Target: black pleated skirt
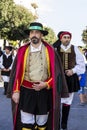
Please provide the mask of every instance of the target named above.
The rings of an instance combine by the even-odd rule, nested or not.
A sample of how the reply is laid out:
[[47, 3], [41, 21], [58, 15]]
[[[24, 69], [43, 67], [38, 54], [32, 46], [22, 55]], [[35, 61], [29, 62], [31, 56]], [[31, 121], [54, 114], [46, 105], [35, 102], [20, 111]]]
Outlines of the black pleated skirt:
[[40, 115], [47, 114], [47, 113], [52, 107], [52, 89], [49, 90], [45, 89], [38, 91], [37, 91], [23, 87], [22, 85], [21, 87], [20, 96], [20, 100], [19, 105], [20, 109], [24, 111], [24, 112], [28, 112], [28, 113]]
[[79, 81], [78, 76], [79, 75], [75, 74], [71, 76], [70, 77], [66, 75], [65, 74], [67, 83], [68, 86], [68, 89], [70, 93], [72, 92], [76, 92], [80, 89], [80, 85]]

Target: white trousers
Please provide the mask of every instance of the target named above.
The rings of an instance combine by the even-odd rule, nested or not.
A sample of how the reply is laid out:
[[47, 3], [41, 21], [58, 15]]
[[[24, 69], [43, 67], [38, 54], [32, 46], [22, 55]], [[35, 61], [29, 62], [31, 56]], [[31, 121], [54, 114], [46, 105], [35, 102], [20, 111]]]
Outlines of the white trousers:
[[74, 95], [74, 91], [73, 93], [69, 93], [69, 97], [65, 98], [61, 98], [61, 103], [62, 103], [66, 104], [71, 105], [73, 100]]
[[[34, 124], [35, 122], [35, 115], [33, 114], [29, 114], [31, 113], [23, 112], [21, 109], [21, 122], [27, 124]], [[36, 115], [36, 122], [37, 124], [42, 126], [43, 125], [47, 122], [48, 117], [48, 113], [47, 115]]]

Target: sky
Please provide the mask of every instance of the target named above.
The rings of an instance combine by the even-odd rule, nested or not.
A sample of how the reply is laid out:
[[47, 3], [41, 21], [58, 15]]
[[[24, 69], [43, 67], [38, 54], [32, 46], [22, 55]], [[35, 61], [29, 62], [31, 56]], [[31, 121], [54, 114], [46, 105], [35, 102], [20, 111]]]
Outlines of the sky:
[[39, 19], [37, 21], [42, 23], [42, 24], [47, 26], [53, 29], [57, 36], [58, 32], [63, 31], [68, 31], [72, 33], [72, 41], [71, 39], [72, 44], [76, 45], [77, 46], [79, 45], [84, 46], [84, 45], [81, 39], [82, 39], [82, 36], [81, 36], [84, 29], [86, 29], [87, 25], [87, 0], [13, 0], [17, 3], [15, 4], [19, 4], [22, 5], [29, 9], [31, 9], [30, 5], [32, 4], [30, 3], [34, 3], [33, 2], [37, 4], [38, 6], [37, 12], [39, 16]]

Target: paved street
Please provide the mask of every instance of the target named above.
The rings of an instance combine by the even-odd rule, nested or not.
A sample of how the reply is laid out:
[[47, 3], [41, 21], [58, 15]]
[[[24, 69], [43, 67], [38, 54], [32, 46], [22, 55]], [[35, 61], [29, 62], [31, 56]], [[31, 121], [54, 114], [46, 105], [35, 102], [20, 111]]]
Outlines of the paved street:
[[[87, 130], [87, 104], [84, 106], [80, 106], [79, 103], [80, 102], [79, 99], [77, 92], [74, 97], [73, 103], [71, 109], [69, 119], [68, 126], [68, 130]], [[87, 89], [86, 92], [87, 94]]]
[[[68, 130], [87, 130], [87, 105], [83, 106], [79, 106], [78, 104], [79, 102], [79, 98], [77, 92], [74, 97], [73, 103], [71, 109], [69, 119], [68, 126]], [[13, 130], [12, 127], [12, 119], [11, 106], [10, 99], [6, 98], [5, 94], [4, 96], [3, 93], [3, 89], [4, 88], [0, 87], [0, 130]]]
[[4, 88], [0, 87], [0, 130], [13, 130], [12, 127], [12, 117], [11, 108], [11, 104], [10, 99], [9, 99], [4, 95], [3, 94], [3, 89]]

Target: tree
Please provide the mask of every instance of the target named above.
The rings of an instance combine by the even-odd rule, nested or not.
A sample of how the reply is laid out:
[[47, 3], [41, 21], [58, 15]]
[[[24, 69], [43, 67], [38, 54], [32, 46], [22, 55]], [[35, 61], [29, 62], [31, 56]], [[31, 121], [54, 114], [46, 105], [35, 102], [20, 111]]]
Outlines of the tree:
[[0, 0], [0, 38], [2, 38], [6, 39], [7, 37], [7, 35], [6, 35], [9, 30], [10, 30], [12, 22], [13, 22], [13, 18], [12, 20], [13, 16], [12, 18], [13, 14], [14, 4], [13, 0]]
[[87, 49], [87, 26], [86, 29], [83, 30], [82, 36], [82, 40], [86, 46]]
[[[16, 41], [17, 40], [21, 41], [22, 40], [27, 38], [24, 32], [29, 24], [37, 19], [38, 17], [37, 13], [33, 14], [31, 11], [20, 5], [16, 5], [13, 0], [0, 0], [0, 38]], [[51, 28], [47, 27], [44, 28], [50, 33], [48, 35], [43, 38], [48, 42], [52, 44], [56, 39], [55, 33], [54, 32]], [[36, 13], [36, 10], [38, 7], [36, 3], [32, 3], [31, 5], [34, 9]]]
[[15, 10], [15, 21], [16, 19], [15, 26], [17, 27], [21, 25], [27, 25], [31, 22], [35, 20], [36, 18], [32, 13], [31, 11], [22, 6], [16, 5]]
[[8, 33], [8, 39], [13, 40], [22, 40], [26, 38], [26, 36], [24, 32], [25, 29], [26, 31], [27, 26], [37, 18], [32, 14], [32, 12], [25, 8], [26, 7], [16, 5], [15, 10], [15, 12], [14, 17], [15, 15], [14, 19], [15, 23], [14, 21], [14, 26], [12, 28]]
[[57, 39], [55, 34], [53, 30], [54, 29], [52, 29], [48, 27], [44, 27], [44, 29], [48, 31], [48, 35], [43, 38], [48, 42], [48, 43], [53, 44]]
[[36, 16], [32, 14], [32, 12], [24, 7], [22, 6], [14, 5], [16, 4], [12, 1], [14, 0], [0, 0], [0, 37], [4, 39], [16, 40], [20, 40], [18, 39], [22, 40], [23, 39], [25, 34], [23, 34], [24, 29], [26, 28], [29, 23], [30, 25], [30, 22], [34, 22], [32, 21], [36, 20]]

